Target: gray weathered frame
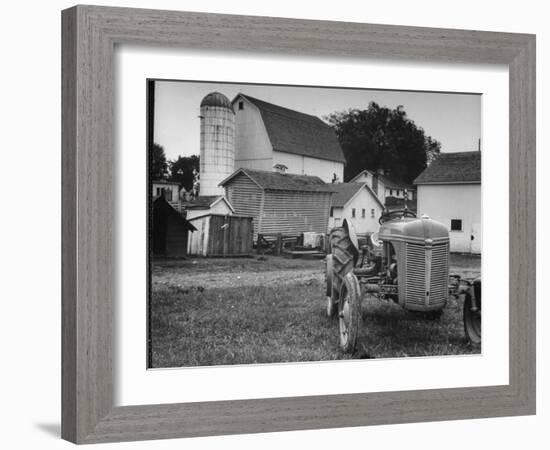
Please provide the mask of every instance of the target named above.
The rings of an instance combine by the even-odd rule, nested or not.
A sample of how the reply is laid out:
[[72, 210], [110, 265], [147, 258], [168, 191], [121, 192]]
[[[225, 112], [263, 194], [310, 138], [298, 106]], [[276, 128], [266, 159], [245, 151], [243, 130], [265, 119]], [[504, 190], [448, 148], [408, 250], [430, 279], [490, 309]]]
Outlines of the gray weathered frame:
[[[62, 224], [63, 230], [62, 261], [62, 437], [77, 443], [83, 443], [263, 432], [531, 414], [535, 413], [535, 41], [534, 35], [258, 17], [87, 6], [76, 6], [62, 12]], [[117, 43], [135, 43], [187, 48], [250, 51], [342, 57], [378, 57], [427, 61], [505, 64], [509, 67], [510, 101], [510, 236], [523, 236], [519, 239], [510, 239], [510, 380], [508, 385], [483, 387], [194, 403], [113, 407], [112, 359], [114, 270], [112, 254], [113, 234], [113, 50]]]

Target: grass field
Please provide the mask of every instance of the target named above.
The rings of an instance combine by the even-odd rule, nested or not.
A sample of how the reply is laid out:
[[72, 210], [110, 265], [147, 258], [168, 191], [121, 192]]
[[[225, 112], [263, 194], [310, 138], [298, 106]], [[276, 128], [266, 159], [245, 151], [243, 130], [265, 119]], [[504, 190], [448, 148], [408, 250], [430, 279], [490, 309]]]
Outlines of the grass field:
[[[324, 261], [291, 260], [278, 257], [240, 259], [204, 259], [158, 262], [153, 263], [152, 282], [151, 348], [153, 367], [169, 367], [333, 360], [352, 358], [338, 350], [338, 322], [325, 316]], [[451, 298], [441, 318], [435, 321], [411, 313], [392, 303], [382, 302], [366, 297], [363, 301], [363, 325], [359, 343], [360, 354], [373, 358], [480, 353], [480, 347], [467, 344], [462, 327], [462, 302]], [[451, 272], [471, 276], [479, 272], [480, 258], [469, 258], [452, 255]]]

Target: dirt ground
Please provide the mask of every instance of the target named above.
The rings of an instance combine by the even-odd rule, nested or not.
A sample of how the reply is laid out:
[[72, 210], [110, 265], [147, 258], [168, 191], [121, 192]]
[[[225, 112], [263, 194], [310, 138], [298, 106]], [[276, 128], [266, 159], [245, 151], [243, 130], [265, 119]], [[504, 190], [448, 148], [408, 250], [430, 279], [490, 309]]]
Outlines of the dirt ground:
[[[184, 260], [173, 260], [155, 261], [152, 266], [152, 287], [171, 286], [181, 288], [230, 288], [250, 286], [273, 286], [291, 283], [324, 282], [325, 260], [288, 259], [283, 257], [267, 256], [245, 258], [199, 258]], [[456, 254], [451, 254], [450, 261], [450, 274], [457, 274], [464, 278], [475, 278], [481, 274], [481, 258], [477, 256]]]

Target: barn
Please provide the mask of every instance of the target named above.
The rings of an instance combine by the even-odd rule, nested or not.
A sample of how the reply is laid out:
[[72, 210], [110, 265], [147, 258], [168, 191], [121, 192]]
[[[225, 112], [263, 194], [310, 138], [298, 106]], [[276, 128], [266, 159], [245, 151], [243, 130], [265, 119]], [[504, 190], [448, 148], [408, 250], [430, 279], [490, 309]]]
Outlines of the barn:
[[219, 184], [224, 187], [228, 199], [238, 215], [253, 217], [254, 240], [258, 234], [267, 235], [274, 235], [279, 233], [288, 236], [297, 236], [305, 232], [326, 233], [333, 185], [324, 183], [319, 177], [300, 175], [240, 168]]
[[425, 214], [447, 226], [449, 230], [450, 240], [450, 250], [454, 252], [480, 254], [482, 245], [481, 226], [481, 151], [471, 152], [442, 153], [413, 181], [417, 185], [418, 199], [417, 209], [420, 214]]
[[188, 235], [197, 229], [171, 206], [166, 200], [164, 196], [160, 196], [154, 200], [153, 204], [152, 225], [153, 251], [153, 256], [161, 256], [178, 257], [187, 255]]
[[302, 175], [316, 176], [327, 182], [331, 182], [335, 178], [342, 182], [345, 160], [344, 155], [334, 130], [318, 117], [273, 104], [241, 93], [235, 97], [232, 103], [235, 119], [235, 169], [242, 168], [270, 171], [276, 166], [285, 166], [288, 173]]

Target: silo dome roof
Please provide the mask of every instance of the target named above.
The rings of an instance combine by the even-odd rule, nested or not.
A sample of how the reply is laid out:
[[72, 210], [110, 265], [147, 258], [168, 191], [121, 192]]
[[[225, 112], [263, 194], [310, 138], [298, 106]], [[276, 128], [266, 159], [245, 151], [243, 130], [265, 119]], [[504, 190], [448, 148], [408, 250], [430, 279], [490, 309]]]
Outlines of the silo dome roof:
[[226, 96], [219, 92], [212, 92], [205, 96], [201, 102], [200, 107], [224, 107], [233, 110], [232, 105], [230, 101]]

